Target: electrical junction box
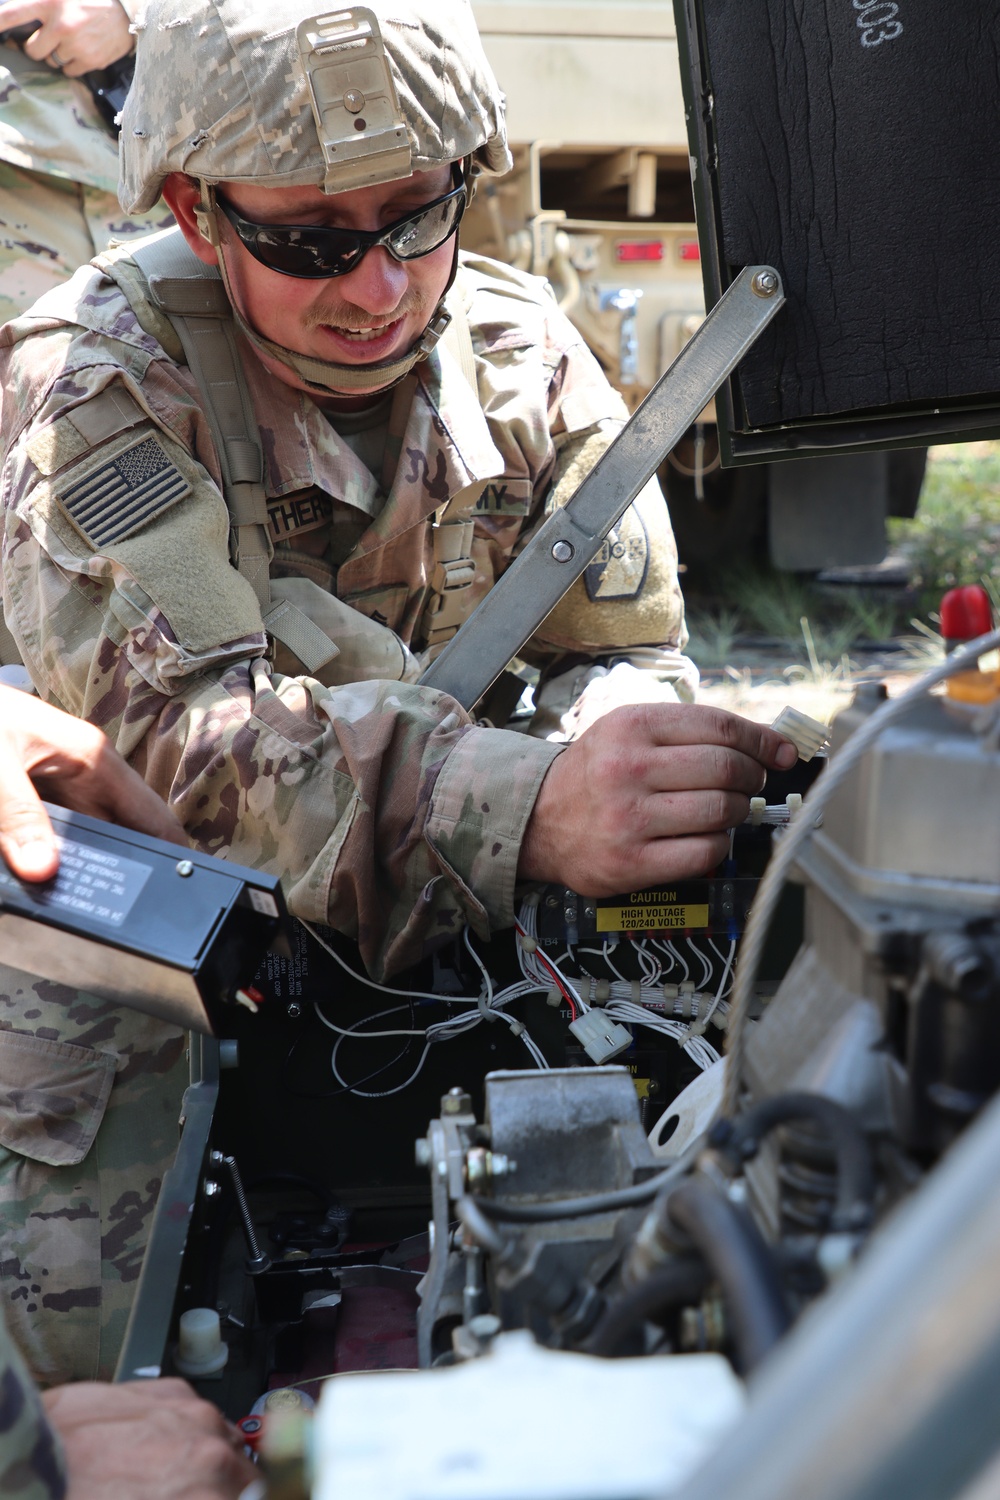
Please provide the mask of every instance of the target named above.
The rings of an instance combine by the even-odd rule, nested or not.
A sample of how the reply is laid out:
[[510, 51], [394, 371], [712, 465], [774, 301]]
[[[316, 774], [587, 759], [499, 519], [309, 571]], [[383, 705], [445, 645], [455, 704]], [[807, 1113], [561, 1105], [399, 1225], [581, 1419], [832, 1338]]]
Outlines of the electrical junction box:
[[746, 264], [771, 264], [780, 274], [787, 302], [716, 399], [724, 463], [736, 463], [999, 436], [1000, 429], [1000, 262], [993, 243], [1000, 210], [1000, 180], [992, 169], [1000, 148], [995, 41], [1000, 26], [1000, 0], [943, 8], [929, 0], [755, 0], [675, 0], [706, 302], [711, 308]]
[[221, 1027], [240, 985], [250, 981], [265, 950], [283, 939], [285, 908], [278, 878], [50, 805], [46, 805], [61, 849], [60, 869], [54, 880], [41, 884], [19, 881], [0, 858], [0, 960], [21, 969], [210, 1035]]

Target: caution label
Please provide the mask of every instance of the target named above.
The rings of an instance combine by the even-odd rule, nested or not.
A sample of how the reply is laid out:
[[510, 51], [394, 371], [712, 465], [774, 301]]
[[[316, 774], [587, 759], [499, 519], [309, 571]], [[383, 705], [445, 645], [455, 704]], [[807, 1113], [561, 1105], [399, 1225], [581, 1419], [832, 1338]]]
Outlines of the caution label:
[[652, 931], [670, 929], [687, 929], [706, 928], [709, 924], [709, 908], [707, 904], [599, 907], [596, 914], [596, 928], [598, 932], [627, 931]]

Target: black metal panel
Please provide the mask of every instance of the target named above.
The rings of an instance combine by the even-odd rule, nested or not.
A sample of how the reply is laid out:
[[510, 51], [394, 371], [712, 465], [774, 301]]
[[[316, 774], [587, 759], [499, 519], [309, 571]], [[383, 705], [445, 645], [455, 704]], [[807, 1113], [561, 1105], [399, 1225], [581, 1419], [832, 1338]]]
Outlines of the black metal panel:
[[695, 174], [695, 193], [709, 306], [746, 263], [767, 262], [780, 271], [788, 302], [744, 360], [721, 407], [724, 440], [732, 460], [910, 444], [954, 434], [970, 438], [1000, 432], [1000, 261], [994, 243], [1000, 213], [998, 81], [999, 0], [948, 8], [922, 0], [676, 0]]

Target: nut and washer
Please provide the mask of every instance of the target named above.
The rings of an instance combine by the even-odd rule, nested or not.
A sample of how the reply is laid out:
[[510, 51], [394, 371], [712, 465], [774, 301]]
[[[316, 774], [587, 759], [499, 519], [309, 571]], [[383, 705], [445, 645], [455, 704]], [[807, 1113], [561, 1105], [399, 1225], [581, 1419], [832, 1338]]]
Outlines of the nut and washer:
[[779, 278], [773, 270], [764, 269], [757, 272], [752, 279], [751, 286], [753, 292], [758, 296], [764, 298], [770, 298], [776, 294], [780, 286]]

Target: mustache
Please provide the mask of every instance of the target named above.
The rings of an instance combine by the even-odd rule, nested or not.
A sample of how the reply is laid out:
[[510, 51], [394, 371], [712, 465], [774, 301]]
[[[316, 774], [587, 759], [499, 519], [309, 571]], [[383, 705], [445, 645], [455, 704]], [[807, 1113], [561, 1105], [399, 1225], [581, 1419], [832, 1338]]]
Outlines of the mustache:
[[322, 326], [330, 326], [352, 332], [361, 332], [385, 326], [413, 313], [420, 312], [424, 302], [419, 293], [409, 288], [389, 315], [377, 318], [348, 302], [339, 301], [325, 301], [304, 311], [302, 321], [307, 330]]

